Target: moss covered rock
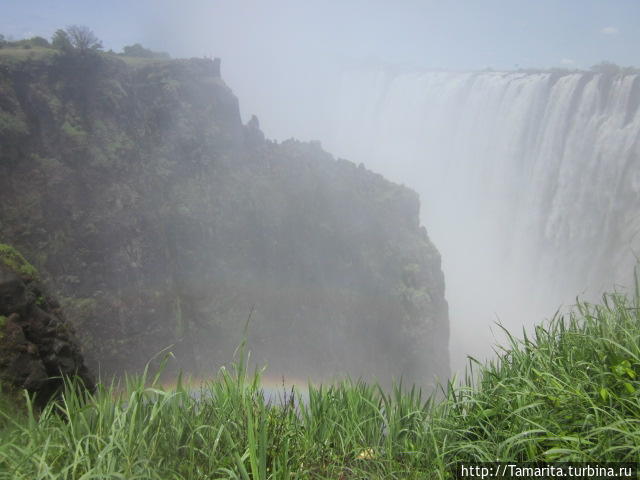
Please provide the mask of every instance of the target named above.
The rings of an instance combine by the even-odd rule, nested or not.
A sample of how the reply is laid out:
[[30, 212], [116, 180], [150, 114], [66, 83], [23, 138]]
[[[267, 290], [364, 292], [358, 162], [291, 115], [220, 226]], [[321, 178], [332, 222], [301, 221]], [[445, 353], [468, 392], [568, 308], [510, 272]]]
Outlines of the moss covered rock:
[[9, 245], [0, 243], [0, 263], [4, 264], [8, 269], [23, 277], [30, 279], [36, 279], [38, 275], [37, 269], [26, 260], [16, 249]]
[[80, 349], [71, 329], [64, 317], [58, 303], [47, 295], [37, 277], [37, 271], [16, 250], [6, 245], [0, 246], [0, 382], [6, 388], [14, 390], [26, 389], [35, 394], [37, 402], [42, 405], [52, 397], [62, 386], [62, 377], [78, 375], [88, 388], [94, 389], [93, 379], [84, 363]]

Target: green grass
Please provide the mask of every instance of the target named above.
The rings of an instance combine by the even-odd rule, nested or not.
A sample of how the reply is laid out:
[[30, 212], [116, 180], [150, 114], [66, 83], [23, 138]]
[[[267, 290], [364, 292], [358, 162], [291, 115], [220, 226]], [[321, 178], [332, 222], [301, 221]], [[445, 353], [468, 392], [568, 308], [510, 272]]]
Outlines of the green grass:
[[101, 386], [96, 394], [83, 396], [70, 387], [60, 403], [52, 403], [37, 414], [27, 396], [20, 411], [0, 401], [0, 478], [23, 479], [395, 479], [451, 478], [451, 470], [458, 461], [637, 461], [640, 457], [640, 315], [637, 300], [611, 293], [598, 306], [580, 302], [569, 315], [559, 316], [536, 328], [532, 338], [517, 339], [512, 336], [496, 361], [482, 365], [475, 362], [462, 384], [445, 386], [439, 400], [424, 397], [417, 389], [396, 388], [387, 393], [375, 385], [352, 381], [326, 386], [309, 386], [307, 395], [289, 391], [283, 404], [270, 404], [260, 386], [260, 372], [249, 375], [243, 355], [231, 371], [222, 369], [216, 378], [205, 385], [197, 398], [179, 381], [176, 389], [166, 390], [147, 374], [127, 379], [123, 387]]
[[35, 47], [26, 49], [21, 47], [6, 47], [4, 48], [0, 48], [0, 64], [5, 63], [10, 63], [23, 61], [28, 59], [35, 60], [39, 60], [51, 57], [57, 52], [53, 48]]
[[[59, 54], [59, 51], [53, 48], [41, 47], [32, 47], [26, 49], [22, 47], [5, 47], [0, 49], [0, 65], [5, 64], [18, 64], [26, 60], [41, 60], [54, 57]], [[130, 66], [139, 67], [154, 64], [170, 63], [170, 60], [162, 58], [154, 58], [132, 57], [106, 52], [100, 52], [105, 57], [115, 59], [120, 59]]]

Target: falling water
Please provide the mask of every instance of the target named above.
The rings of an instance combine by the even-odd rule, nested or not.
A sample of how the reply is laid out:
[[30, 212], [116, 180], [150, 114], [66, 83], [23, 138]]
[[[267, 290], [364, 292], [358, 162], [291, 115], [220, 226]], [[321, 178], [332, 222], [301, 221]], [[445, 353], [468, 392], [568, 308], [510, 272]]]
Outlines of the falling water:
[[363, 164], [419, 191], [422, 201], [422, 220], [442, 254], [451, 311], [453, 367], [460, 370], [466, 354], [484, 357], [499, 337], [490, 333], [489, 326], [497, 320], [514, 331], [552, 315], [559, 306], [572, 304], [577, 294], [590, 299], [616, 284], [629, 284], [636, 254], [640, 252], [640, 112], [640, 76], [635, 74], [487, 72], [477, 73], [392, 73], [360, 70], [344, 74], [339, 92], [333, 133], [326, 142], [329, 150]]

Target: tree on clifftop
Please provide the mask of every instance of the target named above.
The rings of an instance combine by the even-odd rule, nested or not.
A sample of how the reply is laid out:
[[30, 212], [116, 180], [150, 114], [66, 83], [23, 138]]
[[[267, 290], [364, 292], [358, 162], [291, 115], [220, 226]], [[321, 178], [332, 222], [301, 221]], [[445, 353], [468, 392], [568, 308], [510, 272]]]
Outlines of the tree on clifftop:
[[53, 36], [51, 43], [54, 48], [63, 52], [71, 52], [73, 49], [69, 36], [65, 30], [58, 29]]
[[91, 29], [85, 26], [72, 25], [63, 30], [57, 30], [52, 39], [52, 45], [56, 48], [66, 53], [77, 52], [83, 54], [89, 52], [93, 52], [103, 49], [102, 42], [96, 36]]

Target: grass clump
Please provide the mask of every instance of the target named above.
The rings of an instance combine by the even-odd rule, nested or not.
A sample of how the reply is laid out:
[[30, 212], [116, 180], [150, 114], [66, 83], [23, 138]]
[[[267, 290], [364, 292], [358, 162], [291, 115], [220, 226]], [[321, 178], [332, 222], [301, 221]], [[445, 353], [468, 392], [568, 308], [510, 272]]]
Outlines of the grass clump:
[[480, 366], [476, 383], [470, 377], [462, 388], [449, 388], [447, 400], [438, 406], [437, 420], [433, 425], [436, 437], [448, 439], [441, 453], [448, 459], [486, 461], [636, 461], [640, 456], [640, 325], [640, 317], [637, 294], [633, 301], [621, 294], [607, 294], [600, 305], [579, 302], [568, 315], [557, 315], [546, 325], [537, 326], [531, 338], [517, 339], [508, 334], [510, 344], [501, 350], [498, 360]]
[[378, 386], [351, 380], [333, 385], [309, 386], [305, 395], [292, 388], [277, 403], [261, 389], [260, 372], [248, 374], [244, 357], [230, 370], [222, 369], [216, 378], [195, 392], [179, 380], [175, 389], [163, 389], [149, 374], [127, 378], [123, 388], [101, 386], [94, 395], [80, 394], [72, 385], [59, 403], [51, 403], [40, 413], [35, 412], [27, 396], [22, 414], [17, 415], [0, 402], [0, 472], [13, 479], [143, 478], [148, 479], [394, 479], [451, 478], [457, 461], [637, 461], [640, 453], [640, 317], [637, 299], [611, 293], [598, 306], [580, 302], [569, 315], [558, 315], [521, 340], [509, 335], [510, 344], [500, 351], [497, 359], [484, 365], [474, 362], [462, 385], [450, 383], [443, 389], [444, 398], [424, 397], [418, 389], [397, 387], [388, 392]]

